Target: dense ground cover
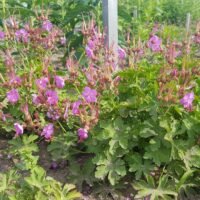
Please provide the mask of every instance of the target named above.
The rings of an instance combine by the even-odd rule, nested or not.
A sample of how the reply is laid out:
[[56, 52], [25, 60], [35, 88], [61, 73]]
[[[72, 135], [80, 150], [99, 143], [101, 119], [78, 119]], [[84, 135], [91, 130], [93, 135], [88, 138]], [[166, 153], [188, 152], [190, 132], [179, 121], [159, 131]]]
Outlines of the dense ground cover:
[[[135, 35], [131, 31], [123, 37], [120, 30], [120, 45], [118, 49], [119, 71], [116, 71], [115, 55], [112, 50], [107, 48], [104, 44], [104, 35], [100, 21], [88, 20], [81, 22], [83, 18], [80, 14], [80, 7], [84, 6], [91, 11], [88, 18], [92, 15], [101, 17], [98, 10], [98, 1], [85, 1], [80, 4], [75, 1], [67, 1], [62, 3], [69, 9], [67, 14], [56, 2], [42, 4], [50, 9], [48, 14], [41, 9], [37, 14], [27, 12], [40, 5], [39, 1], [18, 2], [18, 13], [12, 17], [8, 16], [4, 9], [11, 10], [16, 1], [2, 1], [4, 17], [0, 31], [0, 154], [1, 158], [0, 175], [0, 199], [33, 200], [47, 199], [64, 200], [80, 198], [84, 199], [92, 192], [90, 199], [186, 199], [197, 199], [199, 194], [200, 180], [199, 181], [200, 165], [199, 131], [200, 123], [199, 115], [200, 37], [200, 23], [193, 23], [191, 31], [187, 32], [183, 26], [175, 26], [178, 21], [163, 20], [164, 15], [154, 17], [149, 20], [141, 18], [137, 19], [141, 26], [134, 29]], [[120, 20], [121, 27], [127, 27], [126, 16]], [[154, 24], [154, 20], [162, 21], [171, 25]], [[72, 19], [62, 27], [62, 20]], [[165, 1], [160, 1], [159, 6], [168, 5]], [[75, 10], [74, 17], [70, 17], [69, 13]], [[144, 6], [142, 0], [138, 6]], [[56, 15], [61, 13], [63, 17]]]

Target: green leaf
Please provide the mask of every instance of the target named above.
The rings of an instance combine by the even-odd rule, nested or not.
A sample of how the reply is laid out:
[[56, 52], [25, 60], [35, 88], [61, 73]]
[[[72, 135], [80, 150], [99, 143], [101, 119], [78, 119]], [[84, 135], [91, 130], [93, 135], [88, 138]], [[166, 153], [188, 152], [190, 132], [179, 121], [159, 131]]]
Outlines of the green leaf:
[[143, 161], [143, 159], [141, 155], [136, 153], [137, 154], [135, 154], [131, 156], [127, 157], [127, 159], [129, 166], [129, 171], [132, 172], [136, 172], [136, 180], [138, 180], [142, 177], [143, 173], [145, 175], [149, 173], [150, 171], [154, 169], [153, 165], [152, 165], [150, 160], [147, 160]]
[[171, 153], [171, 147], [165, 144], [165, 142], [160, 140], [159, 138], [154, 138], [149, 141], [149, 145], [145, 147], [145, 153], [143, 157], [145, 159], [153, 160], [158, 166], [162, 164], [160, 163], [165, 163], [169, 162]]
[[103, 179], [108, 175], [108, 179], [112, 185], [115, 185], [122, 176], [123, 178], [126, 174], [125, 162], [121, 159], [117, 159], [112, 156], [108, 155], [107, 157], [100, 157], [95, 159], [97, 166], [96, 170], [95, 175], [96, 178]]
[[147, 182], [143, 181], [139, 181], [139, 182], [133, 184], [134, 190], [135, 188], [138, 192], [138, 194], [134, 197], [137, 198], [142, 198], [147, 196], [151, 196], [150, 197], [151, 200], [166, 199], [171, 199], [171, 195], [172, 196], [175, 198], [176, 198], [178, 194], [173, 190], [169, 181], [169, 177], [165, 175], [164, 175], [160, 177], [157, 188], [155, 182], [153, 179], [153, 177], [149, 176], [145, 177], [147, 178]]
[[37, 187], [39, 189], [43, 187], [45, 183], [45, 177], [46, 173], [45, 173], [44, 169], [43, 169], [40, 167], [35, 167], [35, 168], [31, 170], [31, 176], [26, 178], [25, 179], [26, 182], [31, 186]]
[[200, 168], [200, 147], [196, 145], [197, 146], [193, 146], [190, 150], [189, 148], [186, 152], [179, 152], [179, 154], [181, 158], [181, 160], [182, 158], [184, 162], [187, 169], [191, 169], [191, 167], [194, 167], [192, 166], [199, 168]]
[[179, 193], [181, 189], [184, 188], [185, 188], [185, 185], [186, 187], [188, 183], [187, 182], [189, 178], [191, 178], [196, 170], [189, 170], [185, 172], [180, 179], [176, 185], [176, 189]]
[[101, 166], [97, 166], [95, 174], [95, 177], [100, 179], [103, 180], [107, 174], [109, 170], [108, 170], [107, 166], [103, 165], [99, 165]]

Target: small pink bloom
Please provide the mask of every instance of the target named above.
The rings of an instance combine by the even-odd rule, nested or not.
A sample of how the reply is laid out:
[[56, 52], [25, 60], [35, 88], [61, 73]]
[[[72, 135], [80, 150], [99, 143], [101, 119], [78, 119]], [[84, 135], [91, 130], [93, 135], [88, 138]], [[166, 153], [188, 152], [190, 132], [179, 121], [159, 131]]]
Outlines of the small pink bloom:
[[180, 101], [180, 102], [184, 107], [186, 109], [191, 110], [192, 109], [192, 105], [194, 98], [194, 94], [192, 91], [191, 93], [187, 93]]
[[66, 43], [66, 38], [65, 37], [61, 37], [60, 40], [61, 45], [65, 45]]
[[64, 116], [63, 114], [64, 119], [67, 119], [68, 118], [68, 114], [69, 106], [68, 104], [65, 109]]
[[45, 93], [47, 97], [47, 103], [50, 105], [56, 105], [58, 102], [58, 96], [56, 91], [52, 90], [47, 90], [49, 91], [45, 91], [47, 92]]
[[200, 34], [196, 34], [194, 37], [194, 42], [198, 44], [200, 44]]
[[87, 139], [88, 137], [88, 131], [86, 129], [80, 128], [78, 130], [79, 141], [81, 142]]
[[32, 100], [33, 104], [38, 105], [41, 103], [41, 100], [39, 96], [35, 94], [32, 95]]
[[18, 123], [15, 123], [14, 126], [16, 132], [16, 136], [19, 136], [23, 134], [24, 132], [23, 126]]
[[86, 46], [86, 50], [85, 48], [86, 52], [86, 54], [88, 58], [93, 58], [94, 56], [93, 50], [88, 46]]
[[60, 76], [55, 76], [54, 78], [56, 86], [56, 87], [60, 89], [64, 87], [65, 85], [65, 80]]
[[12, 91], [7, 92], [7, 98], [9, 102], [14, 104], [18, 102], [17, 101], [19, 100], [19, 95], [18, 90], [14, 89], [10, 90]]
[[79, 108], [82, 102], [79, 100], [75, 102], [72, 104], [72, 114], [75, 115], [79, 114]]
[[5, 114], [3, 113], [1, 113], [1, 119], [2, 121], [6, 121], [7, 119]]
[[88, 104], [89, 103], [96, 102], [97, 100], [97, 96], [96, 98], [97, 94], [96, 90], [92, 89], [89, 87], [85, 87], [83, 92], [82, 95]]
[[92, 65], [90, 66], [85, 70], [84, 71], [85, 74], [88, 82], [91, 84], [89, 85], [95, 85], [97, 81], [98, 74], [98, 70], [94, 67]]
[[55, 121], [56, 119], [57, 121], [60, 117], [59, 113], [57, 111], [50, 107], [47, 113], [47, 117]]
[[51, 124], [46, 125], [43, 129], [42, 134], [41, 132], [41, 136], [44, 136], [46, 140], [51, 140], [54, 132], [54, 125], [50, 123]]
[[29, 42], [28, 41], [29, 34], [28, 33], [25, 29], [19, 29], [21, 30], [17, 30], [15, 33], [15, 34], [17, 41], [21, 41], [25, 43]]
[[52, 23], [48, 20], [44, 21], [43, 20], [42, 27], [45, 31], [46, 31], [50, 32], [53, 27]]
[[174, 77], [177, 77], [179, 72], [178, 73], [178, 69], [176, 68], [175, 68], [171, 71], [171, 75]]
[[154, 35], [152, 36], [151, 36], [148, 42], [148, 46], [153, 52], [157, 52], [161, 51], [161, 45], [162, 41], [158, 36]]
[[13, 85], [12, 84], [16, 85], [20, 85], [21, 83], [22, 82], [20, 77], [19, 76], [15, 76], [15, 75], [11, 77], [9, 83], [9, 84]]
[[0, 40], [4, 40], [5, 38], [5, 33], [2, 31], [0, 31]]
[[183, 51], [179, 50], [175, 52], [175, 58], [179, 57], [180, 55], [181, 57], [182, 52]]
[[47, 85], [49, 81], [47, 77], [41, 77], [41, 78], [36, 80], [36, 84], [38, 88], [42, 89], [46, 89]]
[[14, 66], [14, 60], [12, 56], [11, 56], [9, 52], [7, 52], [5, 58], [5, 62], [4, 60], [6, 67], [10, 67]]
[[120, 47], [118, 47], [118, 55], [119, 59], [123, 60], [124, 59], [126, 58], [126, 54], [125, 50]]
[[50, 166], [50, 169], [55, 170], [59, 168], [59, 165], [54, 161], [53, 161]]
[[94, 49], [96, 44], [95, 45], [95, 41], [91, 40], [89, 40], [87, 46], [88, 47], [91, 49]]
[[143, 56], [145, 52], [144, 51], [143, 49], [139, 49], [138, 52], [138, 53], [139, 56]]

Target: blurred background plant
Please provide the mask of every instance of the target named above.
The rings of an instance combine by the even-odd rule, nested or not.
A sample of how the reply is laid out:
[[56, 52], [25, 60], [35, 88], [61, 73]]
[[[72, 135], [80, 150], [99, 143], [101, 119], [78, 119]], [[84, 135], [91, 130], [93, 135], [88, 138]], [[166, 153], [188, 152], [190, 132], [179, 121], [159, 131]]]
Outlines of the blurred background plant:
[[[185, 26], [186, 22], [187, 13], [191, 13], [191, 19], [192, 23], [191, 27], [193, 28], [196, 23], [200, 18], [200, 0], [119, 0], [119, 23], [120, 39], [123, 40], [122, 36], [126, 33], [128, 29], [133, 35], [141, 37], [143, 39], [147, 39], [149, 32], [148, 30], [156, 23], [162, 23], [163, 27], [167, 27], [165, 28], [170, 30], [177, 33], [175, 35], [178, 39], [180, 32], [184, 31]], [[180, 31], [180, 27], [182, 30]], [[178, 30], [179, 27], [179, 32]]]
[[46, 0], [2, 0], [0, 3], [0, 26], [3, 26], [3, 19], [6, 19], [11, 16], [14, 15], [24, 21], [31, 18], [34, 20], [37, 16], [42, 14], [46, 16], [48, 15], [53, 24], [57, 25], [60, 28], [65, 32], [68, 43], [67, 49], [71, 50], [71, 49], [80, 47], [83, 38], [80, 31], [81, 27], [81, 22], [90, 18], [94, 15], [97, 20], [98, 20], [97, 16], [99, 15], [98, 8], [98, 4], [99, 0], [50, 0], [52, 1]]
[[[2, 20], [7, 18], [12, 15], [17, 15], [25, 20], [26, 20], [30, 17], [34, 18], [45, 10], [45, 15], [49, 15], [49, 19], [56, 25], [64, 30], [68, 43], [66, 51], [70, 51], [73, 49], [80, 49], [83, 39], [80, 29], [83, 21], [93, 17], [98, 25], [102, 26], [102, 1], [98, 0], [50, 0], [52, 1], [44, 0], [1, 0], [0, 5], [0, 26], [2, 26]], [[170, 30], [174, 33], [175, 31], [175, 37], [179, 38], [179, 34], [184, 31], [187, 13], [191, 13], [191, 20], [194, 25], [200, 18], [200, 0], [119, 0], [119, 32], [120, 36], [119, 38], [121, 43], [125, 41], [127, 30], [136, 36], [140, 36], [143, 39], [147, 39], [150, 30], [155, 23], [161, 23], [166, 26], [166, 30]], [[177, 27], [182, 27], [182, 31], [178, 31]]]

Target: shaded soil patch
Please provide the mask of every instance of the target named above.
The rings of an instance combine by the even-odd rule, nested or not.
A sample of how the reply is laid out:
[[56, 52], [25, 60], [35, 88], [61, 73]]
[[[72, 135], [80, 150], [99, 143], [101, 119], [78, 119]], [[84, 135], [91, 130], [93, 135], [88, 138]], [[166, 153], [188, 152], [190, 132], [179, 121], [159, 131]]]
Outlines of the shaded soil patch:
[[[47, 143], [43, 142], [42, 141], [39, 145], [39, 150], [40, 148], [39, 155], [39, 165], [45, 169], [47, 173], [47, 175], [52, 177], [56, 180], [62, 183], [66, 183], [67, 175], [68, 175], [67, 162], [65, 161], [60, 162], [56, 163], [54, 163], [51, 159], [51, 157], [48, 151], [47, 150]], [[58, 166], [53, 166], [56, 165]]]
[[3, 173], [10, 170], [13, 166], [13, 163], [11, 157], [8, 153], [8, 141], [4, 139], [0, 139], [0, 173]]

